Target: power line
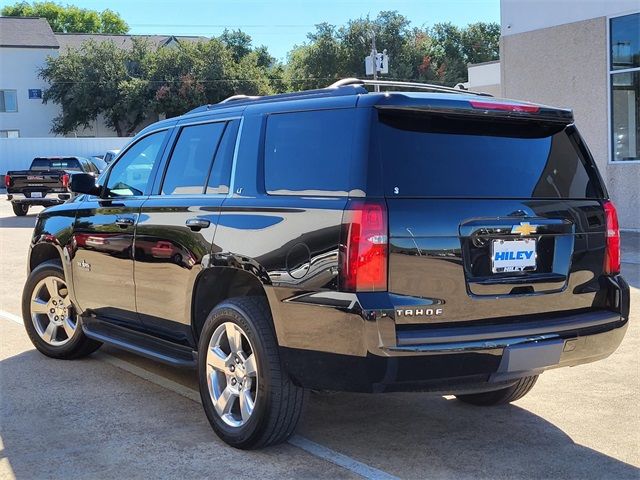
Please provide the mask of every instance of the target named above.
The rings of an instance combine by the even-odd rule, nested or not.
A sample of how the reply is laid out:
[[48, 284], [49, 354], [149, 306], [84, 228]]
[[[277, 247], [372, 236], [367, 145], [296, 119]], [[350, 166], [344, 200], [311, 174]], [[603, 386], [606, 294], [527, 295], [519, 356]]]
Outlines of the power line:
[[146, 27], [159, 27], [168, 28], [172, 27], [183, 28], [308, 28], [313, 27], [317, 24], [166, 24], [128, 23], [129, 26]]

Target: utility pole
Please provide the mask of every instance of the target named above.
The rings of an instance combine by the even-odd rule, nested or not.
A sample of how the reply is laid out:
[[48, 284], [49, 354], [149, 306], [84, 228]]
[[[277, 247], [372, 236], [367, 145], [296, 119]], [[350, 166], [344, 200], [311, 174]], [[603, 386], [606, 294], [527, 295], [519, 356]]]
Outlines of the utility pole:
[[[388, 74], [389, 59], [385, 48], [382, 53], [378, 53], [376, 45], [376, 38], [375, 31], [371, 31], [371, 52], [369, 56], [365, 58], [365, 75], [373, 75], [374, 84], [378, 79], [378, 74]], [[376, 92], [380, 92], [380, 85], [374, 85], [374, 89]]]
[[[377, 80], [377, 54], [375, 34], [375, 30], [373, 30], [372, 33], [372, 46], [371, 57], [373, 64], [373, 81]], [[377, 92], [381, 91], [380, 90], [380, 86], [376, 84], [375, 86], [374, 84], [374, 90]]]

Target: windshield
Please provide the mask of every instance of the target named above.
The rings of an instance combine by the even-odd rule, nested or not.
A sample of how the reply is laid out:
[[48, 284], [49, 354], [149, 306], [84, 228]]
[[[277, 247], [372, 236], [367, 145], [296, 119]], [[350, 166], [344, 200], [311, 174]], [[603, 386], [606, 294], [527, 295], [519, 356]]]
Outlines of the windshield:
[[571, 133], [573, 127], [554, 126], [531, 122], [498, 122], [467, 117], [455, 118], [443, 115], [429, 115], [394, 111], [379, 113], [379, 120], [374, 137], [374, 147], [381, 160], [387, 196], [405, 197], [558, 198], [601, 198], [603, 194], [593, 168], [580, 152]]

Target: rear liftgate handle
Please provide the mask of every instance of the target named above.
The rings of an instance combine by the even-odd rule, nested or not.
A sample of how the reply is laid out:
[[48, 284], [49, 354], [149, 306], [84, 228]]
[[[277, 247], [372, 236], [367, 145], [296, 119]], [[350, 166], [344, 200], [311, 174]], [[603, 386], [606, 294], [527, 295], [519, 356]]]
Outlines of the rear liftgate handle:
[[185, 223], [187, 227], [194, 231], [198, 231], [204, 228], [206, 228], [210, 226], [210, 221], [205, 219], [197, 218], [191, 218], [193, 219], [188, 219]]

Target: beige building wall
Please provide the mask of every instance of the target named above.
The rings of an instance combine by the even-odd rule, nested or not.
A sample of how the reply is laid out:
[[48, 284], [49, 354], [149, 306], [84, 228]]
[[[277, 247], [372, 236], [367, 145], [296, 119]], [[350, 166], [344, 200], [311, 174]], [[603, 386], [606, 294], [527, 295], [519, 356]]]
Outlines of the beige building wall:
[[610, 195], [617, 207], [622, 229], [640, 230], [640, 163], [609, 162], [608, 89], [607, 48], [607, 17], [600, 17], [594, 19], [576, 22], [528, 32], [506, 35], [501, 38], [501, 75], [502, 97], [517, 99], [570, 108], [574, 111], [576, 124], [587, 143], [607, 184]]
[[468, 76], [469, 80], [467, 83], [470, 90], [487, 93], [497, 97], [501, 96], [500, 60], [493, 61], [468, 65]]

